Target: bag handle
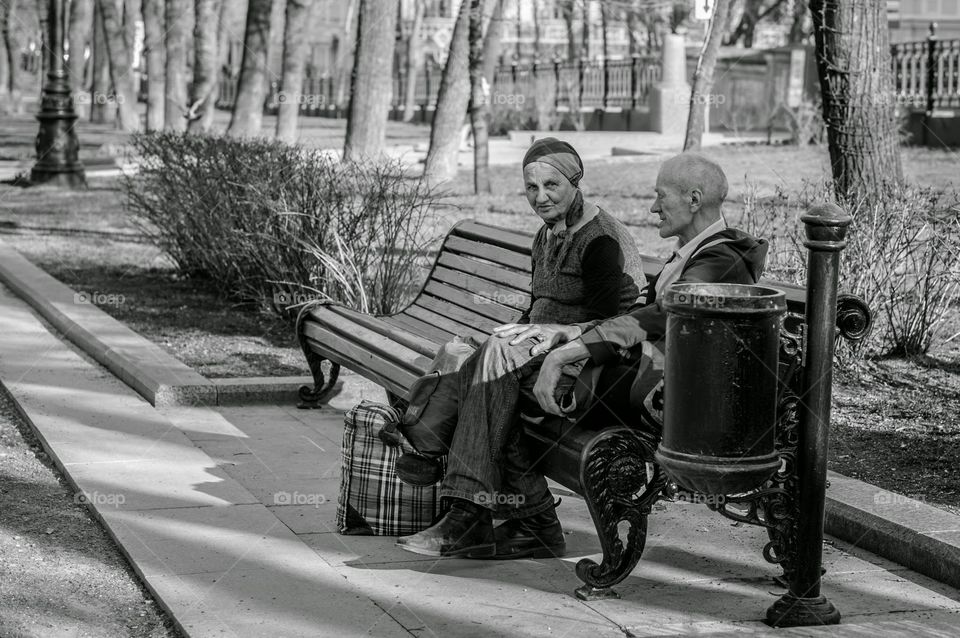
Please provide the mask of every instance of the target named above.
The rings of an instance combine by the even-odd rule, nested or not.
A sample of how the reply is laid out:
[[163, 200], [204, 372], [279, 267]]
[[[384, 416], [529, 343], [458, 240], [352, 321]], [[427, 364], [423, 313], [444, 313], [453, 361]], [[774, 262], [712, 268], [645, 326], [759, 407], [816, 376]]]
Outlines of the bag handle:
[[375, 404], [367, 406], [368, 410], [382, 417], [385, 423], [384, 427], [377, 434], [379, 439], [386, 445], [392, 447], [399, 447], [402, 442], [402, 438], [398, 430], [398, 425], [401, 418], [396, 408]]

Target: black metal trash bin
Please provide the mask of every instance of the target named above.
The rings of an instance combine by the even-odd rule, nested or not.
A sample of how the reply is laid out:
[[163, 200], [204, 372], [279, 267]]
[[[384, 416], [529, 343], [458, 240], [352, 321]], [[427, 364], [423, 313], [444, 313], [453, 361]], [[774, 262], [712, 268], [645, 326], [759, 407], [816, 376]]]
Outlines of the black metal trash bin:
[[681, 488], [706, 494], [739, 494], [759, 487], [776, 472], [780, 465], [775, 439], [780, 318], [786, 311], [785, 293], [769, 287], [732, 284], [675, 284], [665, 293], [663, 305], [668, 313], [664, 391], [664, 431], [655, 459]]

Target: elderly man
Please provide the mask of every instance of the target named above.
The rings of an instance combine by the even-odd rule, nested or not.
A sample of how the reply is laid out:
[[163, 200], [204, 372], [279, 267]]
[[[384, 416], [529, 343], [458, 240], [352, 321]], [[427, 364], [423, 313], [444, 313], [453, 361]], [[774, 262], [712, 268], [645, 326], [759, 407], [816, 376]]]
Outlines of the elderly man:
[[[678, 248], [655, 279], [647, 287], [641, 302], [617, 317], [572, 325], [545, 324], [505, 326], [464, 364], [460, 372], [460, 411], [450, 450], [448, 470], [441, 487], [441, 495], [451, 500], [449, 512], [435, 525], [416, 534], [398, 539], [398, 546], [419, 554], [479, 558], [559, 557], [565, 550], [563, 534], [546, 481], [524, 460], [516, 411], [521, 397], [532, 395], [546, 414], [564, 415], [558, 401], [573, 388], [586, 360], [598, 365], [619, 362], [624, 351], [632, 354], [639, 377], [633, 383], [619, 383], [605, 402], [628, 407], [643, 399], [660, 372], [655, 363], [666, 327], [666, 316], [658, 301], [669, 284], [681, 282], [757, 283], [766, 255], [766, 242], [727, 226], [720, 211], [729, 186], [720, 166], [700, 154], [684, 153], [666, 161], [657, 176], [655, 201], [650, 211], [658, 216], [660, 237], [677, 237]], [[508, 520], [494, 530], [493, 514]]]

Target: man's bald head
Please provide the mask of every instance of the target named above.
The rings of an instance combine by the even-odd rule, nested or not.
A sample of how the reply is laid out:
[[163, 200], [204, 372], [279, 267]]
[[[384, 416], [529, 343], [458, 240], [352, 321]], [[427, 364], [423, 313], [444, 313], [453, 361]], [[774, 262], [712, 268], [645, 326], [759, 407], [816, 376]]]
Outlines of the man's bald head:
[[697, 189], [701, 194], [701, 207], [712, 216], [714, 212], [719, 214], [720, 208], [728, 193], [728, 183], [725, 173], [717, 163], [702, 154], [691, 152], [686, 152], [668, 159], [661, 168], [660, 178], [679, 189], [683, 195], [688, 196]]

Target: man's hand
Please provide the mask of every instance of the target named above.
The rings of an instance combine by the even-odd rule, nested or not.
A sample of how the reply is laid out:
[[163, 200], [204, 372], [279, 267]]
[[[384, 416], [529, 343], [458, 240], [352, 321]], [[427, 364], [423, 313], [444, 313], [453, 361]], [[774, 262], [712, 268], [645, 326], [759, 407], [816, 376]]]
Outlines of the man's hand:
[[557, 386], [561, 377], [564, 364], [556, 355], [552, 353], [547, 355], [542, 364], [533, 391], [534, 395], [543, 411], [553, 415], [562, 416], [563, 413], [555, 398]]
[[552, 415], [562, 416], [564, 412], [557, 403], [557, 387], [563, 373], [564, 366], [589, 358], [589, 352], [582, 342], [576, 341], [564, 345], [548, 354], [543, 361], [533, 391], [534, 395], [543, 411]]
[[509, 345], [517, 345], [529, 338], [536, 338], [541, 342], [532, 347], [530, 353], [535, 356], [549, 351], [559, 346], [579, 338], [583, 331], [577, 326], [570, 326], [558, 324], [507, 324], [494, 329], [493, 334], [500, 338], [512, 338]]

